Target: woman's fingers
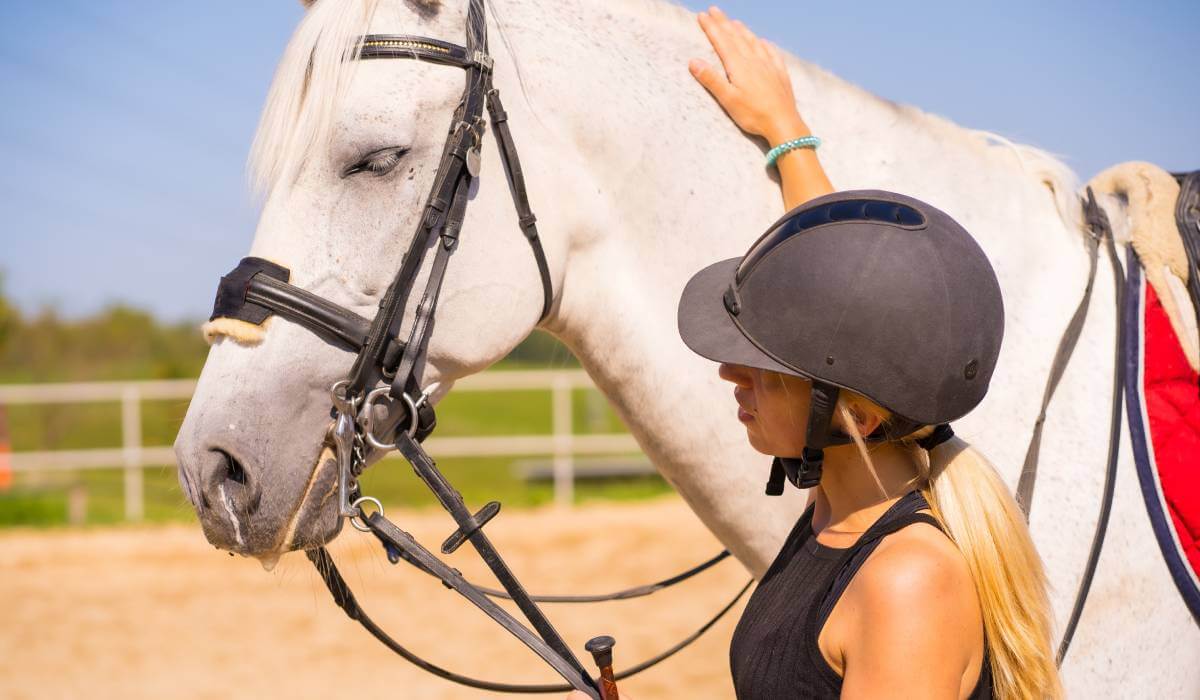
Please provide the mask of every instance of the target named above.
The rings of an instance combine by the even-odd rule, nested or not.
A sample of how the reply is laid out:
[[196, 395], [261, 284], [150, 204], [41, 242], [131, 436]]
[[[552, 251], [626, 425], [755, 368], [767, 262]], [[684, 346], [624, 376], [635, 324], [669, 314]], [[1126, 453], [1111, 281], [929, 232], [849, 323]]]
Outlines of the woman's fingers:
[[744, 23], [739, 20], [735, 20], [730, 23], [733, 31], [737, 37], [743, 53], [750, 54], [762, 61], [767, 62], [771, 62], [771, 57], [768, 50], [768, 43], [753, 33]]
[[723, 15], [715, 15], [711, 13], [717, 8], [713, 8], [707, 13], [702, 12], [697, 16], [700, 25], [726, 69], [728, 71], [732, 62], [736, 61], [737, 56], [742, 48], [737, 45], [735, 37]]
[[773, 44], [767, 42], [767, 50], [772, 63], [776, 68], [778, 70], [785, 74], [787, 71], [787, 67], [781, 51]]
[[731, 95], [733, 87], [724, 74], [713, 66], [700, 59], [694, 59], [689, 62], [689, 70], [699, 83], [717, 98], [719, 102], [724, 103]]
[[714, 97], [738, 126], [747, 132], [764, 136], [775, 131], [774, 125], [780, 120], [799, 121], [785, 64], [775, 48], [752, 33], [743, 23], [731, 19], [715, 7], [698, 15], [698, 22], [720, 59], [720, 65], [712, 66], [700, 59], [689, 62], [690, 72]]

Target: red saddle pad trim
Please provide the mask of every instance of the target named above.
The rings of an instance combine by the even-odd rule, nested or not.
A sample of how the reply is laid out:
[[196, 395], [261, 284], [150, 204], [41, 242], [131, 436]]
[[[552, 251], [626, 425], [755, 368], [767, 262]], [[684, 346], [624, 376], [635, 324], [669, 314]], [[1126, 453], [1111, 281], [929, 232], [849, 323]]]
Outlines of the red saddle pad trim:
[[1166, 313], [1152, 286], [1147, 284], [1145, 288], [1144, 334], [1144, 379], [1143, 394], [1156, 467], [1164, 499], [1181, 548], [1193, 572], [1200, 575], [1200, 396], [1197, 373], [1192, 370]]

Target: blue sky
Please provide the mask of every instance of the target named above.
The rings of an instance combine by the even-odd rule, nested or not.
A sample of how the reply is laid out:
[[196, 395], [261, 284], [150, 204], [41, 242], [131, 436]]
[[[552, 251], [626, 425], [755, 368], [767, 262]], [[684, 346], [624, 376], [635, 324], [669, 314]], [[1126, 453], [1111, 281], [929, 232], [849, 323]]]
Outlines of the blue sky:
[[[245, 185], [244, 160], [275, 63], [302, 11], [295, 0], [172, 2], [133, 0], [104, 3], [70, 0], [58, 3], [0, 3], [0, 262], [6, 293], [28, 312], [51, 304], [72, 317], [120, 301], [151, 310], [164, 319], [198, 319], [207, 315], [217, 278], [248, 250], [256, 218], [255, 204]], [[721, 6], [766, 37], [874, 93], [1059, 153], [1084, 178], [1123, 160], [1148, 160], [1174, 170], [1200, 168], [1200, 139], [1194, 127], [1200, 106], [1195, 74], [1200, 3], [1175, 0], [1151, 3], [1092, 2], [1069, 4], [1013, 0], [1004, 3], [920, 2], [726, 2]], [[688, 1], [683, 4], [696, 10], [708, 4]]]

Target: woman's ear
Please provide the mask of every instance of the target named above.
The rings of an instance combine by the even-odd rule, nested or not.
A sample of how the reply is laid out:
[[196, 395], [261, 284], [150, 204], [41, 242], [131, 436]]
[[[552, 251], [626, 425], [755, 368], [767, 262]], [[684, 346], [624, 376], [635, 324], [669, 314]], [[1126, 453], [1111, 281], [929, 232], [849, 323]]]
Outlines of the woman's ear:
[[847, 414], [853, 419], [859, 435], [865, 437], [870, 435], [884, 422], [884, 417], [877, 412], [869, 409], [853, 401], [849, 401], [845, 404], [848, 410], [844, 412], [839, 411], [834, 419], [836, 423], [844, 423], [837, 426], [846, 434], [850, 434], [849, 426], [844, 425]]

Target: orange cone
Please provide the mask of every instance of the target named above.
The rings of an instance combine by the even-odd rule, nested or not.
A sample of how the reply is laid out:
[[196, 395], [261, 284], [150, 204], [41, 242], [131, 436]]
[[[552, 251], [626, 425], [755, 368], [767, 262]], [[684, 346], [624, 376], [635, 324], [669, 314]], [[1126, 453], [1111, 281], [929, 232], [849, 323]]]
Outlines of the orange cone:
[[11, 461], [11, 449], [7, 410], [6, 406], [0, 403], [0, 491], [6, 491], [11, 488], [13, 477]]

